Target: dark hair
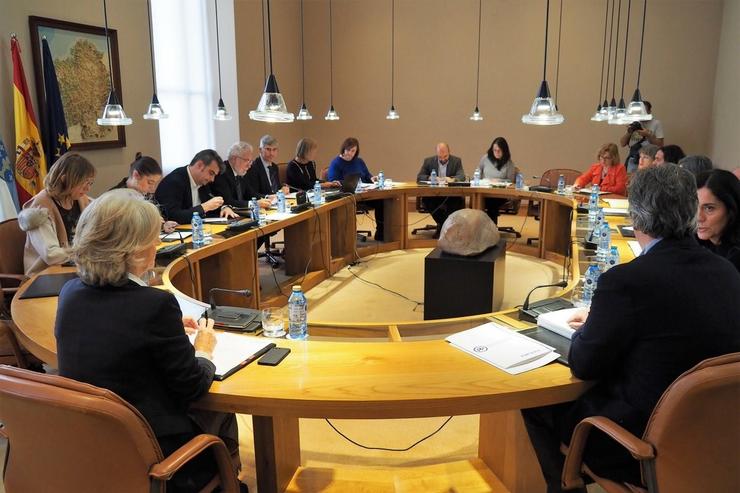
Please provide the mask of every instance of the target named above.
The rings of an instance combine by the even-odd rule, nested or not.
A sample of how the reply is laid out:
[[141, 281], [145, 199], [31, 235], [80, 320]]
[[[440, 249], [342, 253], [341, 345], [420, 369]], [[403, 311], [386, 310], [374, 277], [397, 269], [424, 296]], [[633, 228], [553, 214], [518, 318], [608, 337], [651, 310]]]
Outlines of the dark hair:
[[348, 149], [353, 147], [357, 147], [357, 151], [354, 157], [359, 157], [360, 153], [360, 148], [358, 139], [351, 137], [347, 137], [343, 142], [340, 148], [340, 155], [344, 153]]
[[163, 175], [161, 165], [153, 158], [149, 156], [142, 156], [137, 153], [137, 159], [130, 164], [129, 176], [130, 178], [135, 170], [140, 176]]
[[[508, 144], [505, 138], [501, 137], [496, 137], [491, 144], [487, 152], [487, 155], [490, 161], [496, 166], [497, 170], [501, 170], [501, 169], [506, 163], [510, 161], [511, 156]], [[502, 158], [499, 160], [495, 159], [493, 151], [493, 146], [496, 145], [501, 149], [502, 153]]]
[[685, 154], [681, 147], [677, 145], [665, 145], [667, 146], [660, 147], [659, 150], [662, 150], [664, 155], [664, 161], [668, 163], [678, 164], [681, 159], [685, 157]]
[[677, 164], [681, 167], [689, 171], [696, 176], [703, 172], [713, 170], [713, 163], [709, 157], [701, 155], [690, 155], [681, 159]]
[[217, 164], [219, 169], [219, 173], [223, 172], [224, 168], [224, 164], [222, 159], [217, 152], [211, 149], [206, 149], [198, 152], [192, 159], [189, 166], [193, 166], [199, 161], [203, 162], [205, 166], [208, 166], [211, 162], [215, 161]]
[[702, 172], [696, 177], [697, 189], [706, 187], [724, 204], [728, 212], [728, 223], [722, 232], [721, 243], [726, 243], [732, 245], [736, 245], [740, 244], [740, 181], [732, 172], [721, 169], [714, 169], [714, 170]]
[[651, 113], [652, 108], [652, 104], [648, 101], [647, 100], [643, 100], [643, 104], [644, 104], [648, 113]]

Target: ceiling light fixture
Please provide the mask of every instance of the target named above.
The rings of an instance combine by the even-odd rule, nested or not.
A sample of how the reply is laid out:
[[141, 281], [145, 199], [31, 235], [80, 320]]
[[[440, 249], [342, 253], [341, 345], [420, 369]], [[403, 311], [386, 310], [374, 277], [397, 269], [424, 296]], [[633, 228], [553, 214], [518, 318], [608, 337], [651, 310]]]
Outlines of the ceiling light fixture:
[[108, 32], [107, 7], [106, 0], [103, 0], [105, 27], [105, 34], [108, 53], [108, 65], [110, 90], [107, 102], [104, 108], [101, 118], [97, 118], [97, 124], [101, 126], [120, 126], [132, 124], [132, 119], [126, 116], [123, 108], [118, 99], [113, 82], [111, 56], [111, 51], [110, 38]]
[[215, 12], [216, 33], [217, 47], [218, 80], [219, 88], [219, 97], [218, 106], [213, 118], [214, 120], [223, 121], [227, 121], [233, 118], [227, 110], [223, 101], [222, 94], [221, 69], [220, 60], [220, 41], [219, 32], [218, 9], [217, 0], [214, 0]]
[[305, 101], [305, 63], [304, 40], [304, 1], [301, 0], [300, 4], [301, 26], [301, 59], [302, 81], [302, 104], [296, 117], [297, 120], [311, 120], [312, 116], [308, 110]]
[[631, 12], [631, 0], [628, 0], [627, 19], [625, 38], [625, 45], [623, 55], [623, 75], [622, 80], [620, 101], [616, 112], [614, 118], [608, 121], [608, 124], [613, 125], [624, 125], [630, 123], [630, 121], [626, 119], [627, 110], [624, 99], [624, 88], [626, 72], [626, 57], [628, 45], [629, 31]]
[[394, 101], [395, 63], [395, 0], [392, 0], [392, 22], [391, 51], [391, 106], [386, 118], [388, 120], [396, 120], [400, 117], [394, 106]]
[[148, 23], [151, 64], [151, 71], [153, 92], [153, 96], [151, 102], [148, 107], [147, 111], [143, 116], [144, 119], [151, 120], [155, 120], [168, 118], [168, 114], [164, 112], [158, 99], [156, 86], [155, 61], [153, 47], [153, 32], [151, 14], [151, 7], [150, 0], [147, 0]]
[[473, 111], [472, 115], [468, 118], [473, 121], [482, 121], [483, 118], [479, 110], [479, 93], [480, 71], [480, 62], [481, 40], [482, 12], [482, 0], [479, 0], [478, 31], [477, 58], [476, 87], [476, 100], [474, 112]]
[[609, 16], [609, 0], [605, 0], [605, 13], [604, 30], [602, 54], [601, 77], [599, 88], [600, 92], [599, 94], [597, 108], [595, 114], [591, 117], [591, 121], [601, 122], [608, 119], [606, 112], [606, 100], [602, 106], [601, 100], [602, 101], [604, 77], [604, 67], [606, 56], [606, 45], [607, 31]]
[[645, 105], [643, 102], [639, 87], [640, 83], [641, 72], [643, 51], [645, 28], [647, 0], [644, 0], [641, 38], [639, 62], [636, 88], [631, 101], [627, 109], [627, 113], [625, 119], [631, 122], [634, 121], [643, 121], [652, 120], [652, 114], [648, 113]]
[[333, 103], [333, 40], [332, 17], [332, 0], [329, 0], [329, 16], [330, 60], [330, 109], [326, 115], [324, 120], [332, 121], [340, 120], [339, 116], [335, 110]]

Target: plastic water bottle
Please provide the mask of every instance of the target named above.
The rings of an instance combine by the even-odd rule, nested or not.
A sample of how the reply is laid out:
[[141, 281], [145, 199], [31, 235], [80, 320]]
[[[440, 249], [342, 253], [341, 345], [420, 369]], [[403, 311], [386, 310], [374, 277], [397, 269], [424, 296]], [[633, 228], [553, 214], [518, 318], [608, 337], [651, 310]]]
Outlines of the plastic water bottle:
[[596, 289], [599, 276], [601, 272], [597, 264], [593, 263], [589, 265], [584, 278], [582, 297], [582, 303], [586, 306], [590, 306], [594, 293]]
[[249, 208], [251, 212], [252, 219], [256, 220], [261, 223], [263, 218], [262, 219], [261, 211], [258, 200], [254, 196], [249, 203]]
[[599, 262], [607, 263], [609, 258], [610, 250], [611, 230], [608, 221], [604, 220], [600, 226], [599, 233], [596, 256]]
[[288, 303], [289, 330], [287, 338], [297, 340], [304, 340], [308, 337], [307, 328], [307, 302], [300, 285], [293, 285], [292, 292], [289, 298]]
[[287, 212], [286, 211], [286, 198], [284, 192], [281, 190], [279, 190], [276, 195], [277, 195], [277, 208], [278, 212], [283, 213]]
[[192, 242], [193, 248], [200, 248], [204, 246], [205, 242], [203, 226], [203, 222], [198, 212], [193, 212], [191, 221], [192, 237]]
[[318, 205], [322, 204], [322, 192], [321, 185], [319, 181], [316, 181], [313, 188], [313, 204]]
[[382, 170], [378, 173], [377, 180], [378, 189], [384, 189], [385, 185], [385, 178], [384, 173]]
[[588, 206], [588, 218], [589, 230], [593, 231], [596, 224], [598, 213], [599, 193], [599, 186], [595, 184], [592, 187], [591, 195], [590, 196]]
[[517, 173], [515, 179], [515, 188], [518, 189], [523, 189], [524, 185], [524, 179], [522, 173]]
[[438, 184], [438, 180], [437, 173], [435, 170], [432, 170], [430, 176], [430, 183], [432, 186], [436, 186]]
[[604, 215], [603, 208], [598, 207], [596, 213], [596, 220], [593, 228], [589, 236], [589, 241], [592, 243], [598, 243], [598, 238], [600, 231], [601, 225], [604, 220]]
[[479, 169], [476, 169], [473, 176], [473, 181], [472, 186], [477, 187], [481, 186], [480, 185], [480, 180], [481, 176], [480, 171]]
[[560, 174], [558, 180], [557, 189], [557, 193], [560, 194], [564, 194], [565, 192], [565, 178], [563, 174]]
[[619, 264], [620, 263], [620, 259], [618, 250], [617, 246], [613, 245], [612, 244], [610, 251], [609, 258], [608, 256], [607, 268], [611, 268]]

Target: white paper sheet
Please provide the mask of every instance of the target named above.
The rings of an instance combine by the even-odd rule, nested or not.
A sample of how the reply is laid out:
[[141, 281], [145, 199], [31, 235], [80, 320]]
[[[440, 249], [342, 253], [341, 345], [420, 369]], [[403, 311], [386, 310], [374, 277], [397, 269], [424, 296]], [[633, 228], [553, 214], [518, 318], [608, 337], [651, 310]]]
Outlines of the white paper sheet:
[[636, 257], [640, 255], [642, 252], [642, 248], [639, 243], [640, 242], [634, 241], [627, 241], [628, 244], [633, 253]]
[[229, 223], [229, 219], [225, 218], [217, 217], [208, 218], [208, 217], [203, 219], [203, 222], [207, 224], [227, 224]]
[[210, 306], [209, 304], [196, 300], [187, 298], [177, 293], [173, 293], [180, 307], [183, 316], [189, 316], [197, 321]]
[[581, 310], [581, 308], [568, 308], [566, 309], [558, 310], [542, 314], [537, 317], [537, 325], [570, 339], [575, 332], [575, 331], [567, 322], [573, 314]]
[[609, 198], [605, 198], [604, 201], [608, 203], [611, 208], [620, 209], [628, 209], [629, 205], [629, 201], [626, 199]]
[[603, 211], [606, 216], [626, 216], [628, 215], [628, 211], [629, 210], [625, 209], [610, 207], [606, 207], [608, 208], [603, 208]]
[[272, 221], [277, 221], [287, 219], [295, 216], [295, 214], [288, 212], [282, 213], [278, 212], [274, 212], [267, 215], [266, 214], [266, 219]]
[[[265, 338], [249, 336], [226, 332], [216, 332], [217, 343], [213, 353], [213, 362], [216, 367], [216, 376], [222, 376], [233, 368], [238, 366], [249, 357], [255, 354], [273, 341]], [[192, 344], [195, 339], [195, 334], [191, 334], [190, 339]]]
[[551, 347], [527, 337], [496, 323], [491, 322], [450, 336], [445, 339], [456, 347], [510, 374], [517, 374], [543, 366], [557, 359], [560, 355]]
[[176, 231], [176, 232], [160, 234], [160, 240], [166, 242], [174, 241], [178, 241], [182, 238], [183, 239], [190, 237], [193, 233], [189, 231]]

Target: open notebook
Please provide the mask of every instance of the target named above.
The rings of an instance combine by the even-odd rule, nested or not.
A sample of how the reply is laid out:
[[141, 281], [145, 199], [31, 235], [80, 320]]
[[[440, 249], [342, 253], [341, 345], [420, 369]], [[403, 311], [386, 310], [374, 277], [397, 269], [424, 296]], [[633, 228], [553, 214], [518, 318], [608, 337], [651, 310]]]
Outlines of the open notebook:
[[[213, 354], [213, 358], [212, 362], [216, 365], [216, 370], [215, 379], [221, 381], [233, 374], [250, 363], [263, 355], [271, 348], [275, 347], [275, 343], [266, 338], [248, 336], [225, 332], [217, 332], [217, 343]], [[195, 334], [189, 336], [192, 344], [195, 339]]]

